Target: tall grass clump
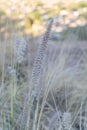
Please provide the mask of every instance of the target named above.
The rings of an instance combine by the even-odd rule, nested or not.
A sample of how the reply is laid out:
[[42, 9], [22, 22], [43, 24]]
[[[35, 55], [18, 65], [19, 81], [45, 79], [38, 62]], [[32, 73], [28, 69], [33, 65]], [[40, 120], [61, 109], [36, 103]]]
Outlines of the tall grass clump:
[[[53, 20], [51, 20], [42, 39], [38, 40], [40, 44], [37, 44], [36, 38], [34, 44], [24, 38], [16, 34], [14, 40], [5, 40], [4, 46], [2, 45], [3, 41], [0, 41], [1, 49], [2, 47], [3, 52], [0, 51], [0, 66], [2, 67], [1, 71], [0, 88], [0, 129], [3, 130], [87, 130], [87, 109], [86, 111], [87, 103], [87, 50], [86, 32], [84, 37], [84, 31], [87, 32], [86, 28], [82, 28], [82, 31], [77, 28], [74, 31], [70, 30], [68, 31], [65, 39], [54, 42], [49, 37], [53, 23]], [[1, 54], [3, 55], [3, 60], [1, 55]], [[47, 43], [49, 39], [49, 44]], [[78, 38], [77, 34], [78, 32]], [[9, 54], [9, 59], [8, 57]]]
[[[34, 128], [32, 129], [37, 129], [37, 118], [35, 118], [39, 115], [37, 115], [38, 113], [38, 109], [37, 111], [38, 107], [39, 100], [41, 93], [41, 92], [43, 88], [42, 87], [44, 86], [41, 86], [41, 78], [43, 74], [42, 70], [44, 57], [47, 45], [47, 44], [49, 37], [50, 31], [53, 21], [52, 19], [51, 21], [43, 38], [43, 40], [40, 44], [37, 52], [36, 57], [34, 61], [34, 64], [32, 72], [30, 85], [29, 88], [29, 92], [27, 96], [26, 96], [24, 108], [23, 115], [22, 119], [23, 117], [22, 125], [24, 122], [24, 120], [25, 122], [27, 118], [29, 120], [28, 125], [28, 130], [29, 128], [31, 129], [29, 125], [30, 123], [29, 124], [30, 120], [30, 115], [31, 117], [30, 113], [33, 106], [33, 105], [35, 98], [37, 102], [36, 107], [35, 116], [33, 120], [35, 120], [35, 124], [33, 124]], [[29, 114], [28, 116], [28, 112], [29, 110]], [[24, 127], [20, 128], [23, 129], [23, 128]]]

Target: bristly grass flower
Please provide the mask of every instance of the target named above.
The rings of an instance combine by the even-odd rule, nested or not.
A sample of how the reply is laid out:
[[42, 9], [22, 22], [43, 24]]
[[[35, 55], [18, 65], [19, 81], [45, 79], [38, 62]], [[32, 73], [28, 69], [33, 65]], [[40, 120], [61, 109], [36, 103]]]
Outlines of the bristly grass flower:
[[39, 97], [40, 96], [42, 88], [41, 87], [40, 82], [42, 75], [43, 71], [42, 73], [44, 59], [45, 53], [47, 46], [47, 42], [48, 42], [51, 29], [53, 22], [53, 18], [50, 22], [49, 27], [48, 25], [47, 31], [46, 31], [42, 41], [39, 45], [39, 48], [38, 48], [36, 57], [34, 61], [34, 64], [32, 72], [31, 81], [31, 86], [33, 87], [32, 90], [33, 88], [33, 93], [34, 95], [32, 96]]
[[24, 62], [26, 53], [27, 45], [27, 43], [24, 38], [19, 37], [21, 36], [15, 35], [15, 42], [14, 47], [14, 51], [16, 55], [16, 57], [17, 63], [22, 64], [20, 63]]
[[[26, 129], [30, 129], [30, 124], [29, 126], [30, 119], [31, 113], [30, 115], [32, 108], [33, 110], [33, 103], [35, 98], [37, 101], [39, 100], [41, 92], [42, 89], [40, 85], [40, 81], [42, 73], [43, 62], [44, 60], [45, 52], [47, 47], [47, 43], [49, 38], [49, 36], [53, 22], [53, 20], [51, 20], [48, 26], [47, 31], [46, 31], [42, 41], [39, 46], [36, 57], [34, 61], [34, 64], [32, 72], [30, 85], [29, 87], [29, 91], [25, 99], [25, 102], [23, 110], [23, 114], [21, 122], [21, 128], [22, 130]], [[34, 129], [36, 127], [37, 129], [37, 125], [35, 127], [34, 125]], [[37, 104], [36, 106], [38, 105], [38, 101]], [[35, 114], [37, 114], [36, 112]], [[35, 118], [34, 120], [36, 120]]]

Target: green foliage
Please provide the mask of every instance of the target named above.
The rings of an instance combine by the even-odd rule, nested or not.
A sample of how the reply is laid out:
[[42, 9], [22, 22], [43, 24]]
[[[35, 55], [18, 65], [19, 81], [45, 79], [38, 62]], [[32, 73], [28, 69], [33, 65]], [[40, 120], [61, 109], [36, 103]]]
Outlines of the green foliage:
[[24, 24], [25, 28], [30, 29], [28, 30], [32, 32], [32, 25], [35, 24], [40, 24], [43, 20], [40, 15], [40, 12], [38, 10], [34, 10], [36, 11], [33, 11], [27, 15], [24, 19], [25, 26]]
[[0, 11], [0, 16], [6, 15], [5, 14], [5, 12], [1, 10]]
[[78, 3], [78, 8], [87, 8], [87, 2], [86, 1], [82, 1]]
[[87, 8], [87, 2], [83, 1], [81, 1], [77, 3], [74, 2], [70, 3], [65, 7], [69, 10], [72, 10], [77, 9], [75, 10], [83, 8]]
[[60, 8], [55, 8], [47, 11], [48, 17], [52, 17], [59, 14], [61, 10]]
[[82, 18], [86, 19], [87, 21], [87, 11], [80, 14], [81, 19]]
[[87, 25], [83, 25], [85, 26], [80, 26], [72, 28], [72, 27], [69, 28], [62, 31], [61, 34], [64, 39], [67, 39], [69, 37], [67, 36], [74, 35], [74, 37], [78, 39], [79, 40], [87, 40]]

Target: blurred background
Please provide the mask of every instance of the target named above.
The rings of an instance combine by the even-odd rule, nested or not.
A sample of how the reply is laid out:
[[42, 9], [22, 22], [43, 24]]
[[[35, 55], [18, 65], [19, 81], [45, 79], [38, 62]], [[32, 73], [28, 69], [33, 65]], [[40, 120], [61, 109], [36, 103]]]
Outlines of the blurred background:
[[[54, 40], [57, 39], [62, 38], [60, 37], [64, 38], [69, 35], [71, 31], [71, 33], [75, 34], [76, 31], [77, 37], [78, 37], [82, 39], [87, 39], [87, 24], [86, 26], [87, 18], [87, 1], [85, 0], [74, 0], [76, 1], [70, 0], [0, 0], [0, 38], [2, 41], [4, 37], [8, 37], [9, 39], [10, 34], [15, 33], [20, 33], [23, 35], [30, 35], [37, 36], [42, 34], [45, 30], [50, 18], [54, 18], [53, 32], [53, 36]], [[81, 29], [83, 33], [78, 35], [77, 31], [78, 29], [80, 34], [81, 33]], [[82, 38], [82, 34], [84, 35]]]

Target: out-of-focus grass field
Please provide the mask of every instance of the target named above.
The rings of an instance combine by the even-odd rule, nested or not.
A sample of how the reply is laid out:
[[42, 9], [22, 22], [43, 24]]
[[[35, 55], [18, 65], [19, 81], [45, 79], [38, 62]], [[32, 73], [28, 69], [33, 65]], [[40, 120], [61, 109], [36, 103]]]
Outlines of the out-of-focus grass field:
[[[55, 23], [59, 25], [55, 28], [58, 28], [59, 32], [63, 27], [65, 23], [66, 26], [77, 26], [85, 23], [87, 19], [87, 4], [86, 0], [82, 1], [81, 0], [77, 1], [77, 0], [75, 2], [67, 0], [63, 1], [59, 1], [55, 0], [56, 1], [51, 1], [35, 0], [30, 1], [26, 0], [21, 1], [19, 0], [14, 0], [16, 1], [11, 0], [7, 1], [3, 0], [4, 1], [0, 1], [0, 29], [2, 34], [8, 35], [10, 34], [7, 34], [8, 31], [9, 33], [17, 31], [19, 31], [23, 34], [29, 34], [29, 33], [34, 35], [38, 35], [44, 32], [44, 27], [46, 27], [46, 23], [50, 18], [55, 17], [57, 16], [58, 18]], [[7, 29], [7, 32], [6, 31]]]

